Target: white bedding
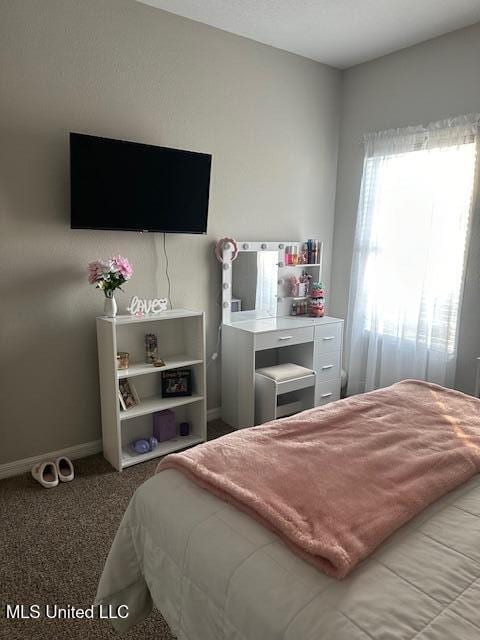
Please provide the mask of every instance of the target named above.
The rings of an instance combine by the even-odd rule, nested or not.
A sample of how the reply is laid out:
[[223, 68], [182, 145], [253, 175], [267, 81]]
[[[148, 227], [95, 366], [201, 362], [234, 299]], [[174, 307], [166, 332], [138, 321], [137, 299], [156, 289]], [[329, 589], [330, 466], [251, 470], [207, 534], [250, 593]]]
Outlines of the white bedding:
[[427, 509], [395, 534], [343, 581], [330, 578], [292, 554], [276, 536], [249, 517], [201, 489], [176, 470], [166, 470], [150, 479], [138, 489], [130, 504], [114, 541], [98, 588], [97, 602], [116, 605], [128, 604], [130, 613], [128, 620], [113, 623], [121, 631], [147, 616], [153, 603], [162, 613], [174, 635], [183, 640], [476, 640], [480, 637], [480, 475], [474, 478]]

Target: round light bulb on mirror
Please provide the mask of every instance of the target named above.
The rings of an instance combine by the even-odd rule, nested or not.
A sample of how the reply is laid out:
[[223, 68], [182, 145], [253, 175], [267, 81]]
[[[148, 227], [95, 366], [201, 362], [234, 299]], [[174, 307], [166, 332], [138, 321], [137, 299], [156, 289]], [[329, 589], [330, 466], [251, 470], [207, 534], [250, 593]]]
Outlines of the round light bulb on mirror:
[[268, 245], [266, 243], [262, 243], [261, 245], [261, 249], [263, 250], [267, 249]]
[[244, 243], [242, 246], [243, 249], [246, 250], [249, 248], [249, 244], [248, 243]]
[[229, 284], [228, 283], [224, 283], [223, 285], [223, 289], [225, 289], [225, 290], [229, 288]]
[[284, 249], [284, 244], [279, 244], [278, 247], [280, 249]]
[[228, 301], [225, 301], [223, 304], [223, 308], [225, 308], [225, 309], [229, 307], [230, 305]]
[[224, 263], [223, 265], [223, 269], [226, 270], [227, 270], [231, 267], [230, 266], [228, 263]]

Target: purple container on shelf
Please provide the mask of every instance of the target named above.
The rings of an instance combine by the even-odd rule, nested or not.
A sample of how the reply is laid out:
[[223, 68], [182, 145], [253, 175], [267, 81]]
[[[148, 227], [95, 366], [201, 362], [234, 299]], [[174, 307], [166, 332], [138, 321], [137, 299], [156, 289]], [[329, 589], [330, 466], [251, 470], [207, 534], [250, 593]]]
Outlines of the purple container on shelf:
[[175, 413], [171, 410], [167, 409], [167, 410], [160, 411], [153, 413], [153, 436], [157, 439], [159, 443], [176, 437], [176, 430]]

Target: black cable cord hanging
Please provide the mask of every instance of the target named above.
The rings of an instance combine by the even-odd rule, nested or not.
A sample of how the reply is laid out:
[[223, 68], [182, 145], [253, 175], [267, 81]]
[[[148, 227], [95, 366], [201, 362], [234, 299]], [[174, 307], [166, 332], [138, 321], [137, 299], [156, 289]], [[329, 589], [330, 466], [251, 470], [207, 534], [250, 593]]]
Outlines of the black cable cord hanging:
[[171, 297], [171, 283], [169, 273], [169, 261], [166, 248], [166, 234], [167, 233], [163, 232], [163, 247], [165, 259], [165, 273], [168, 285], [168, 290], [167, 299], [169, 303], [171, 310], [173, 307]]

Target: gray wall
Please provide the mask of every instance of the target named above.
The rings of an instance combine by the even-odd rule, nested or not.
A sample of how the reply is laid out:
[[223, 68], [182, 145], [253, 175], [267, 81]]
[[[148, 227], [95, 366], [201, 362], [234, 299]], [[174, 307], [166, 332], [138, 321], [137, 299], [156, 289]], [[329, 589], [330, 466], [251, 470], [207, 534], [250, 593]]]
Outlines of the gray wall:
[[[102, 296], [86, 283], [85, 267], [88, 260], [120, 253], [131, 258], [136, 274], [118, 299], [123, 310], [129, 295], [150, 296], [167, 292], [161, 252], [157, 263], [154, 236], [120, 232], [71, 231], [69, 227], [68, 131], [75, 131], [213, 153], [209, 234], [204, 237], [168, 236], [174, 305], [207, 310], [208, 350], [213, 350], [221, 311], [218, 305], [220, 269], [213, 256], [213, 241], [228, 234], [247, 240], [322, 238], [326, 246], [326, 278], [329, 282], [338, 139], [340, 71], [128, 0], [2, 0], [0, 7], [0, 255], [1, 317], [0, 463], [99, 439], [100, 423], [94, 317], [102, 312]], [[208, 389], [209, 407], [219, 406], [218, 367], [216, 362], [209, 368]]]
[[[354, 232], [362, 170], [363, 154], [361, 143], [362, 133], [409, 125], [423, 124], [450, 116], [480, 111], [480, 89], [479, 76], [480, 54], [480, 24], [470, 27], [347, 70], [344, 75], [336, 205], [330, 312], [341, 317], [346, 317]], [[479, 217], [477, 211], [473, 219], [472, 238], [467, 265], [467, 275], [459, 338], [459, 355], [457, 367], [456, 387], [467, 392], [473, 391], [476, 356], [480, 356], [480, 324], [478, 317], [480, 306], [480, 230]]]

